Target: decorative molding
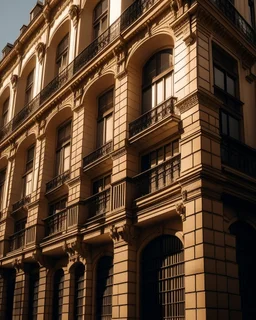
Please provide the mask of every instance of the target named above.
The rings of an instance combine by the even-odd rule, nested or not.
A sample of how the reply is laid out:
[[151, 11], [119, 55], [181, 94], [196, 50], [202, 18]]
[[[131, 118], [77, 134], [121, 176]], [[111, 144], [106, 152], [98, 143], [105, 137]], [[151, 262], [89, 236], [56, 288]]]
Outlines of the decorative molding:
[[177, 213], [181, 218], [183, 222], [186, 220], [186, 207], [185, 207], [183, 202], [179, 202], [181, 203], [176, 204], [176, 211]]
[[10, 82], [11, 80], [12, 88], [15, 89], [16, 89], [17, 84], [18, 80], [18, 75], [14, 74], [11, 76]]
[[115, 242], [122, 241], [122, 240], [126, 242], [131, 244], [137, 237], [137, 233], [135, 228], [133, 225], [125, 224], [124, 225], [117, 227], [114, 225], [113, 224], [110, 228], [110, 238]]
[[70, 9], [69, 10], [69, 14], [71, 21], [72, 19], [73, 25], [76, 29], [78, 23], [79, 13], [79, 7], [76, 5], [71, 5]]
[[53, 264], [51, 260], [47, 257], [43, 255], [40, 249], [35, 249], [37, 250], [33, 252], [32, 255], [33, 260], [34, 260], [38, 263], [40, 267], [45, 267], [47, 269], [51, 269], [53, 266]]
[[90, 247], [89, 245], [79, 240], [75, 240], [75, 241], [69, 243], [65, 243], [62, 248], [63, 248], [63, 250], [68, 256], [68, 262], [67, 269], [70, 270], [74, 263], [79, 262], [83, 263], [84, 265], [86, 262], [86, 258], [87, 260], [91, 253]]
[[15, 269], [18, 274], [19, 272], [24, 271], [24, 266], [23, 259], [21, 258], [17, 258], [13, 260], [12, 265]]
[[46, 50], [46, 47], [44, 43], [40, 42], [39, 42], [36, 47], [35, 49], [39, 63], [42, 64], [45, 54]]

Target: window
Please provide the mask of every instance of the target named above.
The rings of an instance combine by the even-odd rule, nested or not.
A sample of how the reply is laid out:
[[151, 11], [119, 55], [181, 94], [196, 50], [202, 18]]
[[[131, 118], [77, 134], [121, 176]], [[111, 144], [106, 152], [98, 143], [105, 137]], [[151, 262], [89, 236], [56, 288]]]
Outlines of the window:
[[110, 207], [110, 193], [111, 179], [111, 175], [109, 174], [93, 182], [93, 193], [96, 197], [97, 194], [97, 196], [93, 202], [90, 207], [90, 211], [92, 215], [97, 215], [102, 214], [109, 211]]
[[240, 138], [240, 134], [239, 119], [237, 119], [231, 115], [225, 112], [226, 111], [222, 111], [220, 112], [221, 116], [221, 132], [222, 134], [233, 138], [239, 140]]
[[113, 89], [111, 89], [99, 97], [98, 102], [98, 115], [97, 136], [97, 148], [102, 146], [111, 141], [112, 141], [113, 137]]
[[64, 289], [64, 271], [61, 269], [60, 269], [56, 271], [54, 275], [53, 288], [53, 296], [52, 315], [52, 319], [57, 320], [61, 320], [62, 318], [63, 295]]
[[70, 158], [71, 138], [71, 121], [70, 121], [58, 128], [57, 139], [56, 162], [55, 174], [57, 176], [69, 170], [70, 168]]
[[8, 121], [8, 117], [9, 103], [9, 98], [8, 98], [4, 101], [3, 105], [2, 114], [2, 126], [5, 126], [6, 125]]
[[250, 21], [251, 26], [255, 29], [255, 11], [254, 0], [248, 0], [249, 15]]
[[173, 95], [173, 90], [172, 64], [172, 50], [165, 50], [157, 53], [147, 62], [143, 69], [143, 78], [142, 101], [142, 112], [144, 113], [150, 110], [163, 102], [169, 98]]
[[101, 0], [96, 6], [94, 9], [93, 16], [93, 24], [94, 40], [108, 28], [108, 0]]
[[66, 214], [65, 210], [67, 206], [67, 197], [63, 197], [65, 198], [60, 199], [49, 206], [49, 211], [48, 230], [48, 235], [49, 235], [60, 232], [64, 230], [65, 230], [66, 224]]
[[166, 186], [171, 184], [175, 180], [179, 177], [179, 168], [180, 160], [176, 157], [179, 153], [179, 141], [175, 140], [145, 155], [141, 157], [141, 171], [145, 173], [140, 182], [139, 180], [140, 193], [143, 195], [153, 192]]
[[150, 242], [143, 250], [141, 258], [141, 293], [140, 291], [141, 299], [141, 320], [156, 319], [185, 319], [185, 300], [184, 277], [184, 259], [183, 246], [179, 239], [173, 236], [166, 235], [157, 238]]
[[31, 194], [32, 192], [32, 188], [33, 172], [34, 154], [35, 147], [33, 146], [27, 150], [26, 162], [25, 169], [25, 173], [23, 176], [23, 197], [25, 197]]
[[28, 320], [36, 320], [37, 318], [38, 299], [39, 289], [39, 269], [36, 265], [29, 273], [29, 297]]
[[75, 318], [76, 320], [80, 320], [84, 319], [83, 314], [84, 294], [84, 278], [85, 268], [83, 264], [79, 264], [75, 269], [75, 292], [74, 311]]
[[34, 68], [29, 74], [27, 78], [26, 88], [25, 93], [25, 104], [27, 104], [32, 100], [33, 96], [33, 92], [34, 78]]
[[3, 205], [4, 197], [3, 199], [4, 193], [4, 189], [5, 179], [6, 173], [6, 169], [4, 169], [0, 171], [0, 209], [1, 211], [4, 207], [4, 203]]
[[56, 64], [57, 74], [59, 74], [67, 67], [68, 63], [68, 58], [69, 40], [69, 34], [66, 34], [66, 35], [57, 46], [56, 59]]
[[15, 290], [15, 285], [16, 273], [14, 269], [10, 269], [5, 271], [5, 276], [4, 274], [5, 281], [6, 299], [6, 309], [5, 316], [2, 318], [7, 319], [12, 319], [13, 309], [14, 294]]
[[112, 297], [113, 275], [113, 258], [109, 256], [104, 256], [100, 258], [97, 266], [96, 277], [97, 275], [96, 294], [96, 320], [105, 320], [112, 319]]

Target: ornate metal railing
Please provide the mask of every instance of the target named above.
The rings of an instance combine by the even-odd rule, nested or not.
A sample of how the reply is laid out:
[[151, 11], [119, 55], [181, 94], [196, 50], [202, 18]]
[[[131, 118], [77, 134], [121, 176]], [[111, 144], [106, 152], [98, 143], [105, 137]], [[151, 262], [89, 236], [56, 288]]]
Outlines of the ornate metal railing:
[[209, 0], [214, 4], [215, 4], [222, 13], [227, 17], [229, 21], [231, 21], [237, 28], [246, 38], [251, 44], [255, 45], [256, 43], [256, 38], [255, 31], [241, 15], [232, 4], [232, 3], [226, 0]]
[[23, 229], [13, 234], [10, 238], [10, 251], [12, 251], [16, 250], [25, 246], [25, 239], [26, 229]]
[[137, 134], [148, 128], [154, 124], [160, 121], [166, 117], [172, 114], [174, 114], [174, 104], [177, 99], [177, 98], [172, 97], [164, 102], [160, 105], [145, 113], [134, 121], [130, 123], [129, 127], [130, 137], [132, 137]]
[[223, 137], [221, 144], [221, 155], [222, 163], [230, 167], [255, 178], [256, 178], [256, 149], [251, 148], [244, 144], [231, 138]]
[[68, 170], [53, 179], [46, 184], [46, 193], [51, 191], [56, 188], [64, 184], [70, 177], [70, 170]]
[[83, 162], [83, 167], [85, 167], [97, 160], [109, 154], [113, 149], [113, 145], [112, 141], [110, 141], [90, 154], [88, 156], [84, 157]]
[[136, 186], [136, 197], [140, 197], [152, 193], [172, 184], [180, 175], [180, 154], [179, 154], [155, 167], [144, 172], [134, 177], [133, 179]]
[[97, 217], [101, 216], [110, 211], [110, 195], [111, 193], [110, 188], [98, 193], [87, 199], [86, 199], [84, 203], [88, 206], [88, 217], [91, 218]]
[[40, 92], [37, 96], [14, 117], [7, 125], [0, 129], [0, 141], [11, 133], [12, 131], [20, 125], [44, 103], [48, 99], [61, 88], [78, 72], [109, 44], [120, 35], [120, 33], [130, 26], [135, 21], [147, 10], [160, 0], [137, 0], [121, 14], [121, 15], [110, 27], [79, 54], [73, 61]]
[[26, 205], [26, 204], [30, 203], [30, 196], [26, 196], [15, 203], [13, 205], [13, 211], [15, 211]]

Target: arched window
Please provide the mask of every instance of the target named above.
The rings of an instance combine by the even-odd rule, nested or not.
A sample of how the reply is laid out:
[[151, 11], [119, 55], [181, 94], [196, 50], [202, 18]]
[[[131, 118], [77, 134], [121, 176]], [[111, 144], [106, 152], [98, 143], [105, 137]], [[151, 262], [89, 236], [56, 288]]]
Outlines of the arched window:
[[35, 266], [29, 274], [29, 299], [28, 318], [30, 320], [36, 320], [37, 318], [38, 297], [39, 289], [39, 270], [38, 266]]
[[157, 54], [153, 55], [145, 65], [143, 69], [142, 99], [142, 112], [144, 113], [150, 110], [163, 102], [169, 98], [173, 95], [172, 58], [172, 49], [168, 49], [155, 53]]
[[173, 236], [166, 235], [157, 238], [150, 242], [145, 248], [142, 253], [141, 260], [141, 320], [155, 319], [160, 320], [166, 319], [173, 320], [180, 319], [185, 319], [185, 310], [184, 273], [184, 261], [183, 246], [179, 239]]
[[75, 269], [75, 291], [74, 300], [75, 298], [74, 305], [74, 311], [75, 319], [78, 320], [82, 320], [83, 318], [84, 290], [84, 280], [85, 268], [83, 264], [79, 264]]
[[93, 16], [93, 21], [94, 39], [95, 39], [101, 34], [108, 28], [108, 0], [101, 0], [96, 6], [94, 9]]
[[241, 301], [242, 308], [243, 320], [247, 320], [256, 319], [255, 291], [256, 285], [256, 277], [255, 273], [256, 259], [255, 247], [256, 239], [256, 232], [249, 224], [242, 222], [237, 222], [231, 226], [231, 233], [236, 236], [236, 257], [238, 266], [239, 276], [239, 282]]
[[61, 269], [60, 269], [56, 271], [54, 275], [53, 288], [53, 295], [52, 314], [53, 315], [52, 319], [61, 320], [62, 318], [63, 295], [64, 287], [64, 271]]
[[57, 47], [56, 58], [56, 73], [58, 74], [65, 69], [68, 64], [68, 58], [69, 40], [69, 34], [68, 32], [60, 42]]
[[113, 273], [113, 258], [109, 256], [105, 256], [100, 258], [97, 267], [97, 271], [96, 300], [96, 320], [112, 320], [112, 289], [113, 281], [112, 283]]

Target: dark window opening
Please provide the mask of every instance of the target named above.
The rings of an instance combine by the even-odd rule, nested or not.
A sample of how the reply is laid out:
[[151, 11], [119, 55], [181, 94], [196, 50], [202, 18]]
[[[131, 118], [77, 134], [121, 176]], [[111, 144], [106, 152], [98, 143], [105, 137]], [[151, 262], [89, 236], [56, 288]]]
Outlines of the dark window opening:
[[54, 275], [53, 288], [53, 296], [52, 315], [53, 315], [52, 319], [57, 320], [61, 320], [62, 318], [63, 297], [64, 285], [64, 271], [61, 269], [60, 269], [56, 271]]
[[75, 291], [74, 312], [75, 318], [76, 320], [80, 320], [84, 319], [83, 315], [84, 295], [84, 280], [85, 268], [83, 264], [80, 264], [76, 267], [75, 272]]

